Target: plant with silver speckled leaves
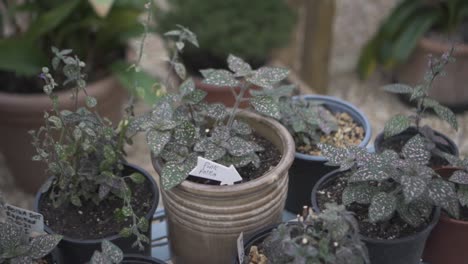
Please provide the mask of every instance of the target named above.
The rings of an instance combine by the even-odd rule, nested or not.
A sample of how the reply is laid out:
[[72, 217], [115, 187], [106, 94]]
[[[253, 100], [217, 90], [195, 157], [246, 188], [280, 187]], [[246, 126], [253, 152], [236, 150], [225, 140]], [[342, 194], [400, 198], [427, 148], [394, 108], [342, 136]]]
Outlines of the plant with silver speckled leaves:
[[90, 264], [118, 264], [122, 262], [123, 258], [123, 254], [122, 250], [111, 242], [106, 240], [104, 240], [101, 244], [101, 251], [96, 250], [93, 254], [93, 255], [89, 263]]
[[347, 184], [342, 195], [342, 203], [347, 206], [353, 203], [365, 205], [368, 209], [368, 218], [371, 223], [387, 222], [397, 215], [405, 222], [414, 227], [419, 226], [430, 218], [434, 207], [438, 205], [451, 214], [456, 216], [460, 213], [456, 197], [454, 184], [444, 180], [427, 165], [431, 155], [422, 136], [416, 135], [405, 144], [401, 153], [403, 160], [398, 153], [391, 150], [386, 150], [380, 154], [370, 153], [364, 148], [359, 147], [339, 148], [328, 145], [321, 144], [320, 147], [324, 156], [328, 159], [327, 165], [340, 166], [341, 171], [350, 171], [350, 176], [346, 178]]

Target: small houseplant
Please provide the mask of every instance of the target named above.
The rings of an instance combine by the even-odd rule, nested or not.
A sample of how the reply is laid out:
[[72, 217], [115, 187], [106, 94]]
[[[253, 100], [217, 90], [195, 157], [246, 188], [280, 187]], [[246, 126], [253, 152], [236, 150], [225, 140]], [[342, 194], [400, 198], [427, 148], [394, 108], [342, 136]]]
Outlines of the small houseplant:
[[227, 66], [225, 58], [231, 53], [244, 59], [256, 68], [264, 65], [268, 60], [273, 49], [282, 47], [288, 42], [294, 23], [294, 13], [284, 0], [258, 1], [253, 2], [244, 0], [240, 1], [232, 0], [223, 1], [207, 0], [202, 2], [195, 0], [170, 0], [168, 10], [159, 14], [156, 18], [158, 25], [158, 31], [162, 33], [171, 30], [174, 24], [190, 25], [191, 30], [196, 33], [201, 48], [187, 47], [181, 55], [181, 60], [186, 66], [188, 71], [193, 77], [197, 87], [207, 92], [206, 102], [220, 102], [228, 106], [233, 106], [235, 101], [231, 96], [229, 87], [220, 87], [207, 84], [201, 81], [199, 71], [208, 68], [226, 68]]
[[462, 263], [468, 256], [463, 246], [466, 244], [466, 238], [468, 234], [468, 219], [467, 215], [468, 195], [468, 159], [463, 160], [453, 155], [445, 154], [446, 159], [450, 162], [450, 165], [436, 170], [443, 178], [455, 184], [460, 210], [459, 215], [447, 214], [442, 214], [439, 222], [428, 239], [424, 253], [423, 259], [428, 262], [433, 264], [452, 263]]
[[135, 263], [142, 264], [164, 264], [164, 261], [145, 256], [133, 255], [124, 255], [121, 249], [115, 245], [111, 242], [104, 240], [101, 245], [101, 251], [97, 250], [94, 252], [88, 264], [137, 264]]
[[320, 153], [317, 143], [328, 143], [337, 146], [357, 145], [365, 147], [371, 138], [371, 126], [366, 116], [358, 109], [349, 103], [334, 97], [328, 96], [307, 95], [292, 97], [292, 87], [287, 85], [273, 90], [251, 91], [255, 95], [272, 96], [277, 104], [280, 116], [277, 120], [286, 127], [295, 140], [296, 150], [295, 158], [289, 172], [288, 195], [286, 202], [286, 209], [295, 214], [300, 213], [303, 205], [310, 205], [310, 195], [313, 187], [319, 179], [335, 168], [325, 165], [325, 159]]
[[[62, 70], [65, 84], [72, 83], [76, 88], [72, 89], [75, 106], [75, 110], [60, 110], [57, 96], [53, 91], [58, 85], [48, 68], [43, 67], [41, 77], [45, 81], [44, 90], [54, 105], [52, 111], [44, 113], [45, 125], [37, 131], [30, 131], [37, 153], [32, 160], [43, 161], [47, 167], [47, 174], [51, 176], [41, 188], [36, 197], [35, 210], [44, 215], [46, 231], [53, 234], [58, 232], [64, 236], [59, 246], [63, 254], [65, 263], [83, 263], [88, 260], [104, 238], [116, 243], [127, 253], [143, 251], [147, 256], [150, 252], [151, 221], [159, 199], [158, 188], [152, 177], [140, 168], [126, 163], [124, 145], [131, 142], [131, 138], [127, 134], [128, 127], [132, 114], [130, 107], [126, 118], [120, 122], [118, 127], [114, 128], [109, 120], [100, 116], [96, 110], [97, 99], [87, 94], [83, 70], [85, 64], [76, 56], [71, 55], [71, 50], [54, 50], [54, 70]], [[79, 92], [86, 95], [86, 107], [78, 107]]]
[[312, 193], [312, 202], [316, 210], [320, 210], [325, 202], [342, 202], [350, 211], [355, 212], [359, 223], [361, 236], [369, 251], [369, 255], [372, 263], [399, 263], [403, 264], [418, 263], [422, 255], [426, 239], [438, 221], [440, 213], [439, 206], [454, 215], [458, 215], [458, 204], [456, 197], [454, 185], [444, 180], [427, 165], [431, 155], [423, 136], [416, 135], [405, 144], [400, 154], [392, 150], [386, 150], [380, 154], [368, 153], [366, 149], [355, 147], [345, 148], [337, 148], [327, 145], [321, 145], [322, 152], [327, 158], [330, 165], [340, 165], [339, 169], [329, 174], [318, 182]]
[[447, 73], [449, 77], [435, 82], [429, 96], [452, 108], [466, 107], [467, 98], [463, 88], [467, 77], [462, 73], [467, 71], [468, 43], [468, 32], [466, 28], [468, 16], [468, 3], [463, 0], [402, 0], [393, 10], [381, 25], [377, 32], [362, 49], [358, 65], [358, 72], [362, 78], [367, 78], [374, 70], [376, 66], [381, 65], [388, 69], [395, 68], [396, 79], [400, 82], [416, 85], [424, 75], [427, 55], [432, 54], [439, 56], [451, 47], [450, 42], [456, 42], [454, 56], [457, 61], [447, 67]]
[[435, 79], [442, 75], [445, 67], [452, 59], [453, 48], [445, 53], [439, 58], [431, 58], [429, 61], [429, 68], [422, 84], [413, 87], [403, 84], [393, 84], [382, 87], [384, 90], [394, 93], [408, 95], [411, 101], [415, 103], [416, 107], [411, 115], [407, 116], [402, 114], [395, 115], [386, 122], [383, 133], [379, 134], [374, 143], [376, 152], [381, 152], [385, 149], [391, 148], [399, 153], [407, 140], [416, 134], [422, 135], [428, 145], [432, 150], [433, 155], [429, 164], [433, 167], [439, 167], [447, 164], [447, 162], [440, 153], [441, 152], [458, 155], [458, 148], [449, 138], [426, 125], [422, 127], [421, 122], [431, 109], [440, 119], [448, 123], [453, 129], [458, 130], [458, 123], [455, 114], [448, 108], [442, 105], [435, 100], [429, 97], [429, 93]]
[[[1, 15], [11, 30], [3, 32], [0, 41], [0, 79], [2, 83], [0, 90], [0, 115], [3, 121], [0, 128], [0, 148], [5, 156], [7, 164], [13, 175], [18, 186], [30, 193], [35, 193], [48, 176], [40, 173], [46, 168], [41, 164], [32, 162], [29, 158], [34, 153], [27, 130], [36, 130], [43, 124], [42, 113], [52, 107], [49, 98], [42, 94], [42, 85], [37, 75], [52, 53], [49, 46], [72, 49], [84, 60], [87, 66], [85, 72], [89, 77], [88, 93], [95, 97], [101, 102], [98, 107], [101, 114], [115, 122], [121, 119], [126, 93], [113, 73], [117, 71], [119, 79], [123, 77], [121, 69], [125, 59], [127, 40], [141, 32], [143, 28], [137, 19], [144, 9], [144, 3], [140, 1], [107, 1], [103, 13], [92, 7], [100, 4], [95, 0], [72, 0], [68, 1], [54, 0], [40, 0], [36, 1], [8, 1], [3, 3], [7, 12]], [[61, 109], [72, 109], [74, 102], [69, 99], [69, 91], [58, 92]], [[80, 95], [78, 102], [80, 106], [85, 106], [85, 97]], [[62, 88], [71, 88], [67, 85]]]
[[326, 207], [321, 214], [314, 214], [311, 209], [304, 208], [306, 212], [295, 222], [283, 223], [275, 228], [270, 228], [254, 236], [246, 241], [244, 245], [246, 256], [243, 263], [250, 264], [271, 263], [275, 264], [298, 263], [311, 263], [324, 264], [328, 263], [341, 264], [362, 264], [369, 263], [367, 254], [367, 250], [359, 238], [356, 220], [350, 212], [346, 211], [344, 205], [326, 204]]
[[34, 236], [26, 234], [23, 229], [19, 227], [16, 223], [12, 222], [6, 218], [4, 210], [5, 210], [5, 203], [0, 193], [0, 231], [2, 235], [0, 239], [0, 263], [10, 264], [11, 263], [18, 263], [33, 264], [33, 261], [46, 261], [47, 264], [55, 264], [57, 260], [52, 257], [51, 253], [63, 237], [59, 235], [39, 234], [34, 234]]
[[[228, 59], [229, 70], [202, 70], [206, 83], [231, 87], [241, 86], [239, 92], [232, 91], [236, 98], [234, 106], [231, 110], [220, 104], [209, 104], [202, 101], [207, 93], [196, 88], [193, 80], [185, 76], [185, 69], [178, 59], [185, 45], [177, 44], [170, 63], [183, 81], [175, 93], [165, 94], [151, 111], [138, 118], [130, 124], [130, 131], [146, 132], [147, 142], [151, 150], [153, 165], [161, 177], [163, 200], [168, 220], [168, 227], [174, 261], [185, 263], [195, 262], [204, 263], [225, 263], [232, 259], [232, 248], [235, 243], [236, 235], [242, 231], [249, 235], [263, 227], [280, 222], [287, 186], [287, 172], [292, 162], [294, 150], [293, 140], [285, 128], [275, 121], [250, 112], [237, 110], [243, 100], [250, 100], [251, 105], [258, 111], [268, 116], [279, 117], [279, 110], [270, 96], [261, 96], [245, 99], [245, 95], [253, 85], [271, 89], [289, 73], [287, 69], [263, 67], [254, 71], [251, 66], [238, 57], [230, 55]], [[197, 164], [199, 156], [220, 164], [237, 168], [243, 182], [234, 185], [222, 186], [215, 180], [207, 180], [189, 175]], [[197, 44], [195, 34], [180, 25], [178, 29], [165, 34], [176, 38], [177, 42]]]

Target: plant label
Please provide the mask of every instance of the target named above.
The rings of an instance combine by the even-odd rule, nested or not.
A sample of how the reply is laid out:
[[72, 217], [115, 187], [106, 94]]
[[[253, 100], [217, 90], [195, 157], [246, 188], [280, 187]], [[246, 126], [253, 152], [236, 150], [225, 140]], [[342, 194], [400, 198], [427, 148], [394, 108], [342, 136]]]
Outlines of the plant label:
[[89, 2], [98, 16], [102, 17], [106, 17], [108, 14], [114, 2], [114, 0], [89, 0]]
[[242, 178], [237, 171], [233, 165], [227, 167], [217, 163], [209, 160], [202, 157], [198, 157], [197, 165], [190, 173], [190, 175], [203, 178], [212, 180], [219, 181], [221, 185], [233, 185], [234, 183], [242, 180]]
[[5, 204], [5, 213], [6, 217], [10, 222], [15, 224], [21, 228], [22, 228], [25, 234], [40, 233], [44, 233], [44, 224], [43, 215], [38, 213], [21, 208], [9, 204]]
[[243, 232], [241, 232], [237, 240], [237, 245], [238, 257], [239, 263], [243, 264], [245, 255], [244, 249]]

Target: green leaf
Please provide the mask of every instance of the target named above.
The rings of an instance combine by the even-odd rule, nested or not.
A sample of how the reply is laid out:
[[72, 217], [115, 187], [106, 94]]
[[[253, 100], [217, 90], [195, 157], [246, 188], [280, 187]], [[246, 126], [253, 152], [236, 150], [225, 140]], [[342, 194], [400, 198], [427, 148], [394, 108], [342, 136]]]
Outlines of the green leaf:
[[22, 238], [24, 235], [21, 229], [14, 224], [13, 223], [5, 222], [0, 222], [0, 232], [2, 235], [2, 239], [0, 239], [0, 248], [3, 249], [7, 249], [14, 248], [19, 245], [21, 244]]
[[29, 41], [23, 38], [15, 39], [12, 38], [8, 39], [0, 39], [0, 68], [1, 70], [14, 72], [19, 75], [33, 76], [40, 73], [42, 65], [44, 65], [47, 63], [47, 59], [45, 55], [41, 49], [37, 48], [37, 44], [35, 42]]
[[459, 171], [455, 171], [449, 179], [452, 182], [458, 184], [464, 185], [468, 185], [468, 174], [467, 172], [462, 170], [457, 170]]
[[86, 106], [90, 108], [94, 108], [97, 104], [97, 102], [96, 98], [95, 98], [91, 96], [86, 96], [85, 103], [86, 101]]
[[407, 203], [409, 203], [418, 198], [426, 191], [426, 180], [423, 179], [419, 177], [403, 175], [401, 178], [401, 183], [403, 187], [403, 192], [406, 204]]
[[430, 151], [427, 149], [425, 140], [422, 136], [418, 135], [415, 135], [403, 146], [402, 153], [405, 158], [406, 159], [419, 164], [421, 165], [425, 165], [429, 162], [431, 155]]
[[243, 156], [250, 153], [254, 152], [253, 145], [252, 143], [243, 139], [239, 137], [231, 137], [227, 142], [229, 146], [228, 151], [231, 155], [239, 157], [239, 156]]
[[417, 227], [424, 223], [430, 216], [433, 208], [433, 206], [429, 203], [418, 200], [412, 202], [408, 204], [403, 201], [401, 198], [398, 204], [397, 211], [400, 217], [407, 223], [414, 227]]
[[369, 219], [372, 224], [377, 222], [389, 220], [393, 215], [397, 207], [397, 200], [395, 196], [391, 194], [388, 194], [384, 192], [380, 192], [372, 198], [371, 204], [369, 208]]
[[206, 92], [202, 90], [197, 89], [192, 92], [184, 96], [183, 95], [183, 100], [190, 104], [197, 104], [201, 102], [206, 96], [207, 94]]
[[256, 96], [251, 98], [250, 102], [253, 107], [257, 111], [261, 114], [278, 119], [282, 118], [281, 117], [280, 111], [278, 105], [272, 97], [268, 96]]
[[80, 207], [82, 206], [81, 199], [76, 195], [72, 195], [70, 198], [70, 202], [75, 206]]
[[357, 171], [353, 173], [349, 179], [349, 182], [355, 182], [376, 181], [382, 181], [386, 180], [390, 178], [390, 175], [383, 170], [382, 170], [378, 168], [364, 167], [360, 167]]
[[122, 229], [119, 233], [120, 236], [125, 237], [130, 237], [132, 235], [132, 231], [131, 228], [126, 227]]
[[187, 121], [183, 121], [180, 125], [178, 125], [174, 131], [174, 141], [181, 145], [190, 146], [193, 142], [197, 136], [197, 131], [193, 124], [192, 123]]
[[429, 198], [433, 201], [435, 205], [443, 207], [447, 205], [455, 196], [456, 198], [454, 184], [446, 181], [442, 179], [433, 179], [428, 185], [428, 190]]
[[165, 164], [167, 165], [163, 168], [161, 176], [163, 188], [166, 190], [169, 190], [178, 185], [186, 179], [191, 169], [187, 169], [186, 166], [184, 166], [180, 164]]
[[242, 135], [250, 135], [252, 132], [252, 130], [250, 126], [246, 123], [242, 122], [243, 121], [234, 120], [232, 128], [233, 132]]
[[461, 185], [459, 186], [458, 187], [457, 194], [458, 200], [461, 205], [465, 207], [468, 206], [468, 186], [466, 185]]
[[287, 77], [289, 73], [289, 70], [284, 68], [272, 67], [262, 67], [254, 72], [253, 76], [247, 78], [246, 80], [251, 83], [260, 87], [268, 89], [272, 89], [274, 85], [278, 83]]
[[377, 189], [375, 187], [365, 184], [351, 184], [353, 185], [348, 185], [344, 190], [342, 194], [342, 202], [344, 205], [348, 205], [354, 202], [356, 202], [360, 204], [370, 204], [373, 196], [377, 193]]
[[90, 262], [90, 264], [113, 264], [104, 254], [98, 251], [95, 251], [92, 256]]
[[164, 148], [166, 144], [170, 141], [171, 137], [171, 133], [170, 131], [166, 131], [150, 130], [147, 134], [147, 143], [154, 155], [158, 156]]
[[225, 106], [222, 104], [214, 103], [216, 104], [207, 104], [204, 108], [206, 116], [207, 116], [216, 120], [223, 120], [227, 117], [228, 113]]
[[141, 173], [135, 172], [133, 173], [129, 176], [132, 181], [137, 184], [141, 184], [145, 182], [145, 178]]
[[139, 220], [137, 225], [139, 229], [143, 232], [147, 232], [149, 228], [149, 224], [148, 220], [144, 217], [141, 217]]
[[400, 115], [393, 116], [390, 120], [385, 123], [384, 132], [384, 138], [388, 138], [392, 136], [396, 135], [404, 131], [410, 127], [411, 123], [410, 119], [407, 117], [403, 115], [399, 114]]
[[177, 75], [178, 75], [180, 79], [184, 80], [186, 77], [186, 70], [185, 66], [182, 63], [176, 62], [174, 64], [174, 69]]
[[385, 85], [382, 89], [388, 92], [400, 94], [410, 94], [413, 92], [413, 88], [411, 86], [404, 84], [392, 84], [388, 85]]
[[323, 155], [328, 161], [325, 165], [332, 166], [340, 166], [340, 170], [343, 171], [350, 169], [355, 163], [354, 160], [354, 156], [350, 154], [348, 150], [344, 148], [339, 148], [329, 144], [324, 144], [320, 143], [316, 145], [321, 149], [322, 156]]
[[55, 28], [61, 24], [67, 17], [71, 15], [80, 2], [79, 0], [71, 0], [69, 1], [64, 1], [55, 7], [44, 13], [39, 16], [32, 22], [30, 27], [26, 33], [26, 37], [33, 41], [40, 37], [44, 34], [48, 33]]
[[179, 90], [182, 95], [183, 96], [187, 95], [191, 93], [195, 90], [195, 84], [192, 78], [190, 78], [186, 80], [179, 86]]
[[58, 244], [61, 241], [62, 237], [61, 235], [41, 235], [36, 237], [32, 238], [31, 243], [30, 241], [31, 247], [29, 252], [29, 256], [34, 259], [39, 259], [44, 257], [52, 251]]
[[206, 84], [224, 87], [226, 86], [229, 87], [235, 87], [239, 86], [239, 82], [234, 78], [233, 74], [226, 70], [212, 70], [208, 71], [202, 71], [202, 75], [203, 74], [205, 78], [203, 82]]
[[48, 119], [48, 121], [52, 123], [54, 127], [58, 128], [58, 129], [62, 128], [63, 125], [60, 118], [56, 116], [50, 116]]
[[240, 58], [230, 54], [228, 57], [228, 66], [231, 71], [235, 72], [237, 77], [240, 77], [245, 76], [251, 73], [252, 70], [251, 66]]
[[102, 252], [106, 257], [110, 259], [112, 263], [118, 263], [122, 262], [123, 258], [123, 253], [121, 249], [112, 243], [106, 240], [103, 240], [102, 245]]
[[448, 108], [444, 106], [440, 105], [437, 106], [433, 108], [435, 112], [439, 117], [450, 125], [453, 129], [458, 130], [458, 124], [457, 119], [454, 113]]

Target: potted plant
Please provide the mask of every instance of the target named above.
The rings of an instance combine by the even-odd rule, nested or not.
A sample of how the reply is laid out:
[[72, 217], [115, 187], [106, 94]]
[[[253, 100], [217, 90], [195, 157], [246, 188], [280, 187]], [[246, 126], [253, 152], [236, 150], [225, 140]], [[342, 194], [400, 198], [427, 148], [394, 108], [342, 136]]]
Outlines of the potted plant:
[[325, 165], [326, 160], [321, 154], [317, 143], [327, 143], [342, 147], [352, 145], [357, 145], [365, 147], [371, 138], [371, 126], [366, 116], [358, 109], [349, 103], [330, 96], [308, 95], [291, 97], [292, 86], [282, 86], [274, 90], [252, 91], [254, 95], [272, 96], [277, 103], [280, 114], [278, 121], [287, 128], [294, 139], [296, 148], [295, 158], [289, 172], [288, 193], [285, 209], [295, 214], [300, 214], [303, 205], [310, 206], [310, 195], [313, 187], [320, 178], [336, 168]]
[[131, 142], [131, 137], [127, 136], [128, 128], [132, 113], [130, 107], [125, 119], [120, 122], [118, 127], [114, 128], [109, 120], [100, 116], [96, 110], [97, 100], [86, 94], [86, 107], [77, 107], [78, 93], [87, 94], [83, 70], [85, 64], [76, 56], [68, 55], [69, 51], [57, 51], [54, 61], [57, 57], [60, 62], [53, 64], [54, 70], [62, 69], [65, 78], [64, 83], [72, 83], [76, 88], [72, 89], [76, 108], [72, 111], [59, 109], [58, 97], [53, 91], [58, 85], [47, 67], [43, 68], [41, 78], [45, 81], [44, 90], [53, 103], [53, 110], [44, 113], [45, 125], [37, 131], [31, 131], [34, 146], [37, 152], [33, 160], [43, 161], [47, 167], [47, 174], [51, 176], [41, 188], [36, 197], [34, 206], [36, 211], [42, 214], [45, 220], [45, 230], [51, 234], [62, 234], [63, 238], [59, 245], [64, 257], [64, 263], [83, 263], [88, 260], [104, 238], [120, 246], [125, 253], [135, 253], [141, 251], [146, 255], [150, 254], [151, 221], [159, 200], [159, 193], [155, 181], [147, 172], [133, 165], [126, 163], [124, 145]]
[[58, 235], [40, 234], [29, 235], [25, 233], [23, 229], [15, 223], [9, 220], [4, 217], [5, 203], [0, 195], [0, 231], [2, 235], [0, 239], [0, 263], [10, 264], [11, 263], [33, 263], [33, 261], [43, 261], [40, 263], [53, 264], [60, 264], [58, 255], [53, 251], [63, 236]]
[[440, 207], [450, 212], [455, 212], [458, 208], [454, 185], [444, 180], [427, 165], [430, 159], [431, 154], [422, 136], [416, 135], [409, 140], [404, 146], [401, 155], [392, 150], [385, 150], [382, 154], [368, 153], [365, 149], [356, 147], [344, 148], [338, 148], [328, 145], [321, 145], [322, 152], [327, 158], [331, 165], [340, 165], [339, 169], [327, 175], [318, 182], [312, 193], [312, 202], [315, 210], [320, 210], [326, 202], [342, 202], [347, 209], [355, 213], [358, 220], [361, 237], [368, 249], [371, 263], [388, 264], [386, 263], [412, 264], [420, 262], [426, 240], [439, 219]]
[[[280, 222], [287, 190], [288, 170], [293, 160], [294, 146], [293, 140], [285, 128], [275, 121], [251, 112], [238, 110], [240, 102], [247, 100], [244, 96], [253, 85], [264, 87], [270, 89], [287, 76], [288, 69], [263, 67], [257, 70], [252, 70], [251, 66], [236, 56], [231, 55], [228, 59], [229, 70], [202, 70], [206, 83], [215, 85], [240, 86], [241, 90], [236, 95], [236, 101], [232, 109], [227, 109], [221, 104], [210, 104], [203, 102], [206, 92], [197, 89], [192, 79], [185, 79], [175, 93], [165, 95], [150, 112], [136, 119], [130, 126], [130, 131], [139, 131], [146, 132], [147, 143], [152, 153], [152, 162], [161, 179], [163, 200], [168, 222], [169, 239], [174, 261], [184, 263], [226, 263], [232, 260], [232, 249], [238, 234], [242, 231], [247, 235], [267, 226]], [[259, 96], [250, 98], [251, 105], [258, 111], [266, 115], [278, 117], [279, 113], [271, 97]], [[215, 172], [208, 170], [211, 179], [196, 177], [194, 170], [201, 157], [208, 160]], [[178, 35], [179, 41], [193, 41], [194, 37], [192, 32], [180, 26], [172, 35]], [[226, 182], [226, 186], [218, 185]]]
[[124, 255], [122, 251], [119, 247], [108, 241], [104, 240], [101, 245], [101, 251], [97, 250], [94, 252], [92, 257], [90, 260], [89, 264], [149, 264], [165, 264], [165, 262], [161, 260], [146, 256], [134, 255]]
[[416, 134], [421, 135], [425, 140], [432, 153], [430, 163], [431, 167], [440, 167], [448, 164], [441, 153], [447, 153], [458, 156], [458, 149], [451, 139], [437, 131], [426, 125], [422, 127], [421, 122], [430, 110], [436, 114], [440, 119], [448, 123], [453, 129], [458, 130], [458, 123], [456, 117], [452, 111], [428, 96], [434, 80], [443, 73], [444, 67], [448, 64], [451, 59], [452, 50], [443, 54], [440, 59], [431, 58], [429, 62], [429, 68], [422, 84], [414, 87], [404, 84], [393, 84], [382, 87], [384, 90], [392, 93], [403, 94], [410, 96], [410, 100], [416, 104], [416, 107], [411, 115], [407, 116], [402, 114], [395, 115], [386, 122], [383, 133], [380, 133], [376, 138], [374, 144], [376, 152], [380, 153], [386, 149], [393, 149], [399, 153], [405, 143]]
[[[72, 49], [81, 58], [85, 58], [86, 67], [85, 72], [89, 77], [88, 93], [100, 101], [99, 113], [115, 122], [122, 118], [122, 107], [127, 94], [118, 81], [113, 72], [122, 80], [123, 72], [127, 40], [143, 30], [137, 19], [143, 10], [143, 4], [130, 1], [106, 1], [106, 5], [101, 5], [95, 0], [84, 1], [76, 0], [67, 1], [55, 0], [38, 0], [36, 1], [10, 1], [2, 3], [5, 7], [5, 12], [1, 15], [6, 25], [10, 25], [10, 31], [6, 30], [0, 40], [0, 79], [2, 83], [0, 90], [0, 116], [3, 121], [0, 127], [0, 148], [4, 155], [8, 166], [18, 186], [30, 193], [35, 193], [47, 178], [42, 172], [46, 168], [41, 164], [32, 162], [29, 157], [35, 152], [30, 143], [29, 130], [37, 130], [43, 123], [43, 112], [52, 108], [49, 98], [42, 94], [41, 82], [37, 76], [51, 55], [50, 46]], [[73, 109], [74, 101], [69, 99], [69, 91], [58, 91], [60, 109]], [[78, 101], [79, 106], [85, 106], [85, 97], [80, 94]], [[65, 85], [62, 89], [70, 89], [69, 85]]]
[[[253, 2], [245, 0], [241, 1], [231, 0], [224, 1], [208, 0], [202, 2], [195, 0], [168, 0], [169, 9], [156, 16], [159, 32], [166, 32], [171, 30], [174, 24], [190, 25], [191, 29], [197, 34], [200, 48], [187, 47], [180, 55], [181, 59], [198, 88], [207, 92], [206, 101], [212, 103], [220, 102], [231, 108], [235, 102], [231, 94], [232, 87], [226, 86], [217, 86], [203, 82], [199, 70], [213, 68], [227, 68], [225, 58], [230, 54], [235, 54], [244, 59], [256, 68], [264, 65], [268, 60], [273, 49], [282, 47], [288, 42], [295, 21], [293, 10], [283, 0], [257, 1]], [[241, 87], [234, 87], [238, 93]], [[248, 103], [242, 103], [241, 106], [246, 107]]]
[[275, 263], [279, 264], [294, 263], [311, 263], [324, 264], [328, 263], [339, 264], [360, 264], [369, 263], [366, 246], [359, 239], [356, 220], [350, 212], [346, 211], [344, 205], [326, 204], [326, 207], [321, 214], [315, 214], [305, 206], [305, 213], [295, 222], [283, 223], [273, 228], [268, 228], [253, 236], [244, 243], [245, 256], [244, 263], [260, 264], [261, 263]]
[[462, 160], [458, 157], [446, 154], [445, 156], [450, 163], [450, 167], [444, 167], [436, 170], [443, 178], [455, 184], [456, 191], [460, 210], [456, 211], [452, 214], [446, 213], [442, 214], [438, 223], [429, 237], [424, 252], [423, 259], [431, 264], [454, 263], [462, 263], [467, 259], [468, 255], [463, 247], [466, 243], [466, 239], [468, 235], [467, 208], [468, 202], [467, 198], [468, 182], [468, 159]]
[[382, 65], [388, 69], [395, 68], [396, 79], [400, 82], [416, 85], [423, 76], [427, 65], [426, 59], [431, 53], [439, 57], [455, 43], [454, 57], [458, 61], [446, 67], [448, 78], [434, 82], [434, 88], [429, 92], [429, 96], [453, 109], [466, 108], [468, 98], [463, 88], [466, 82], [466, 77], [463, 73], [467, 71], [468, 45], [468, 32], [466, 28], [468, 16], [468, 3], [463, 0], [402, 0], [393, 10], [381, 25], [377, 32], [362, 49], [358, 65], [358, 72], [362, 78], [366, 78], [373, 72], [377, 65]]

